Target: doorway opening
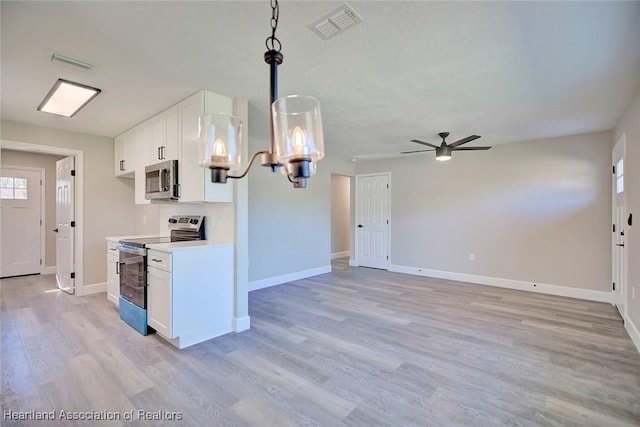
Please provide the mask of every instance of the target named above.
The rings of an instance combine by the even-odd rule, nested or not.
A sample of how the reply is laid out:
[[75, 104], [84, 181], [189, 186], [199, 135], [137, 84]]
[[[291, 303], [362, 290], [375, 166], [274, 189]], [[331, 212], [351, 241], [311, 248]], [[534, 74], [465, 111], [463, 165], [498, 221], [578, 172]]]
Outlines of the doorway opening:
[[[75, 164], [75, 186], [72, 196], [75, 202], [73, 210], [73, 215], [77, 220], [74, 225], [75, 231], [73, 238], [73, 244], [75, 248], [73, 257], [69, 261], [73, 266], [76, 295], [84, 295], [83, 252], [83, 200], [81, 196], [83, 193], [83, 152], [79, 150], [14, 141], [2, 140], [0, 143], [0, 149], [4, 150], [53, 155], [61, 158], [68, 157], [73, 157]], [[53, 181], [55, 186], [55, 178]]]
[[351, 256], [352, 242], [352, 202], [352, 177], [344, 175], [332, 174], [331, 177], [331, 259], [345, 258]]

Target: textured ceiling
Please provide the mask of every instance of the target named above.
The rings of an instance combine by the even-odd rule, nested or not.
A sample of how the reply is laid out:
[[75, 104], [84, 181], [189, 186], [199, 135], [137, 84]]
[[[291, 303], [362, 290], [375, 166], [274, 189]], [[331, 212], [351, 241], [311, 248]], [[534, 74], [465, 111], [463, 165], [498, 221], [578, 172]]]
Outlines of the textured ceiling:
[[[280, 68], [280, 95], [297, 93], [318, 96], [322, 105], [327, 152], [344, 157], [386, 155], [419, 148], [408, 140], [417, 138], [437, 143], [439, 131], [451, 131], [450, 142], [474, 133], [483, 137], [469, 145], [486, 145], [612, 129], [640, 82], [640, 2], [451, 2], [353, 1], [349, 3], [365, 21], [330, 40], [322, 40], [306, 26], [342, 3], [324, 1], [284, 2], [280, 4], [280, 22], [277, 34], [283, 45], [284, 62]], [[250, 135], [267, 140], [268, 66], [263, 62], [264, 41], [269, 32], [270, 5], [267, 0], [226, 2], [59, 2], [1, 1], [2, 117], [10, 120], [112, 137], [202, 88], [232, 96], [245, 96], [250, 102]], [[101, 88], [104, 92], [74, 118], [68, 119], [37, 112], [36, 108], [57, 78], [65, 78]], [[86, 72], [48, 61], [54, 51], [94, 64], [96, 69]]]

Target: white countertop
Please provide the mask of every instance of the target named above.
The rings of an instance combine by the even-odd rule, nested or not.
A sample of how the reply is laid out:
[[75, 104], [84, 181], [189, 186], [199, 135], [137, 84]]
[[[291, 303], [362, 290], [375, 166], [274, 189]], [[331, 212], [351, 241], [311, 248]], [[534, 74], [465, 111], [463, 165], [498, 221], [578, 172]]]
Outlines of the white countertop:
[[147, 245], [148, 249], [161, 251], [166, 252], [171, 252], [183, 250], [187, 250], [197, 248], [217, 246], [233, 246], [233, 243], [228, 241], [210, 240], [197, 240], [195, 241], [188, 241], [165, 243], [156, 243]]

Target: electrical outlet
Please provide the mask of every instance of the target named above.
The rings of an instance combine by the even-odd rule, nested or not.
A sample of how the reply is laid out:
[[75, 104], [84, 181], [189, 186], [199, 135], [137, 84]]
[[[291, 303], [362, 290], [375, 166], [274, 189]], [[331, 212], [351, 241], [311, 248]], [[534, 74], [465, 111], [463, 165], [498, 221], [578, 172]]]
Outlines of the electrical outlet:
[[469, 253], [469, 260], [470, 262], [474, 262], [475, 260], [475, 254], [471, 253], [470, 255]]

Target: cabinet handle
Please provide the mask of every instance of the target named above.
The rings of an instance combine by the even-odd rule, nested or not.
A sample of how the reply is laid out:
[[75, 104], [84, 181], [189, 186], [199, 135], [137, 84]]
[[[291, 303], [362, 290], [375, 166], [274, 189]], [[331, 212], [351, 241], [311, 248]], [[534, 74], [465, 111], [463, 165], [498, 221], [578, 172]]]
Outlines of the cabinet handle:
[[162, 160], [161, 147], [159, 147], [157, 148], [158, 154], [158, 156], [157, 156], [159, 160]]
[[110, 251], [115, 251], [118, 249], [116, 248], [109, 248]]
[[151, 259], [154, 263], [155, 262], [161, 263], [163, 261], [160, 259], [153, 258]]
[[166, 159], [165, 154], [165, 152], [166, 146], [162, 146], [160, 147], [161, 151], [161, 156], [163, 161], [164, 160]]
[[120, 162], [119, 167], [120, 171], [124, 171], [124, 160], [120, 160]]
[[116, 274], [120, 274], [120, 262], [116, 262], [115, 268], [116, 272]]

